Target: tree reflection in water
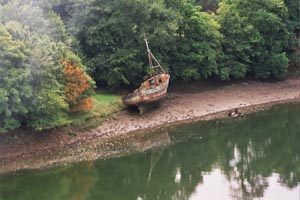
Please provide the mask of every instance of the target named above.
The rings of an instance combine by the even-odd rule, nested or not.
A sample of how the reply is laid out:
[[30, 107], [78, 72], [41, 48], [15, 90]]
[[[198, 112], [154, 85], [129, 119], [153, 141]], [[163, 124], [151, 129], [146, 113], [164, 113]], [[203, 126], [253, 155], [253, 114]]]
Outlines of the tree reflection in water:
[[[241, 119], [231, 119], [206, 123], [198, 123], [190, 125], [182, 125], [165, 129], [139, 138], [133, 138], [127, 141], [125, 146], [135, 155], [96, 161], [92, 163], [85, 162], [64, 167], [40, 171], [27, 171], [0, 177], [0, 200], [7, 200], [62, 199], [66, 200], [83, 199], [93, 200], [100, 199], [117, 200], [148, 199], [193, 199], [197, 191], [203, 184], [204, 179], [218, 170], [227, 181], [223, 189], [229, 191], [229, 196], [223, 199], [247, 199], [264, 198], [265, 191], [272, 187], [270, 180], [276, 178], [283, 188], [295, 188], [299, 184], [300, 178], [300, 104], [280, 106], [269, 111], [251, 115]], [[221, 189], [216, 186], [210, 190], [217, 192]]]

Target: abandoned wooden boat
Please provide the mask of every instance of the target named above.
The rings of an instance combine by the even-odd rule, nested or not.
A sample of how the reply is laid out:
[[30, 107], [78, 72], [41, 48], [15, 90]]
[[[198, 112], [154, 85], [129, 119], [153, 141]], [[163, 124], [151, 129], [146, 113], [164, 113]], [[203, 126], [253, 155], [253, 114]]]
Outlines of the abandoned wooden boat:
[[[128, 106], [136, 106], [139, 108], [140, 112], [144, 112], [142, 110], [142, 106], [143, 108], [156, 102], [163, 98], [166, 95], [170, 77], [171, 76], [167, 73], [165, 71], [157, 60], [151, 52], [149, 47], [147, 38], [145, 36], [145, 43], [147, 48], [148, 56], [150, 71], [150, 75], [145, 77], [144, 76], [144, 81], [139, 88], [134, 91], [134, 92], [127, 95], [123, 97], [123, 102]], [[152, 64], [155, 63], [155, 65]]]

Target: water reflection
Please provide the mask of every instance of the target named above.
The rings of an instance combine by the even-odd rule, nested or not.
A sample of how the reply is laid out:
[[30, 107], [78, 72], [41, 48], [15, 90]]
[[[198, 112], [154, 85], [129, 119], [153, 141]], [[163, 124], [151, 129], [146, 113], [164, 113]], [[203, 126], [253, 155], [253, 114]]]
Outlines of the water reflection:
[[289, 105], [247, 117], [240, 120], [232, 120], [212, 122], [207, 124], [195, 124], [175, 127], [126, 142], [125, 147], [133, 152], [142, 151], [143, 153], [117, 158], [92, 162], [84, 162], [79, 164], [41, 171], [24, 172], [0, 177], [0, 200], [51, 200], [94, 200], [98, 199], [117, 200], [133, 200], [172, 199], [177, 200], [188, 199], [280, 199], [299, 200], [300, 164], [300, 105]]

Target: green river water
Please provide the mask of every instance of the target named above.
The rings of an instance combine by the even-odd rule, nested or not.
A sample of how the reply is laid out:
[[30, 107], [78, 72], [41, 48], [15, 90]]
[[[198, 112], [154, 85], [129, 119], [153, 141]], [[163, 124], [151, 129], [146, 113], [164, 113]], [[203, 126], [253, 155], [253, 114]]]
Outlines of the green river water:
[[[240, 119], [233, 119], [221, 120], [205, 123], [197, 123], [173, 127], [154, 132], [139, 139], [124, 142], [124, 152], [126, 152], [126, 148], [133, 148], [137, 151], [132, 155], [125, 155], [118, 157], [79, 163], [71, 165], [42, 170], [23, 171], [4, 175], [0, 175], [0, 200], [157, 200], [217, 200], [240, 199], [287, 200], [300, 200], [300, 104], [292, 105], [278, 106], [268, 111], [249, 115]], [[119, 148], [123, 145], [119, 142]]]

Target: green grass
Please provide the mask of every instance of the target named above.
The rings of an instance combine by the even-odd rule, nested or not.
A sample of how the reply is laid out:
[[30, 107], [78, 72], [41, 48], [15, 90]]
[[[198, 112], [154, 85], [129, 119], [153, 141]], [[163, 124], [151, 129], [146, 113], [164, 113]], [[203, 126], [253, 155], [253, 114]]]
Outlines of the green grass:
[[79, 127], [82, 129], [88, 129], [97, 126], [110, 117], [115, 113], [123, 108], [124, 106], [122, 102], [121, 97], [120, 95], [110, 93], [106, 91], [97, 91], [95, 95], [93, 97], [92, 95], [93, 104], [93, 108], [91, 111], [87, 112], [74, 113], [70, 114], [71, 122], [72, 120], [71, 125]]

